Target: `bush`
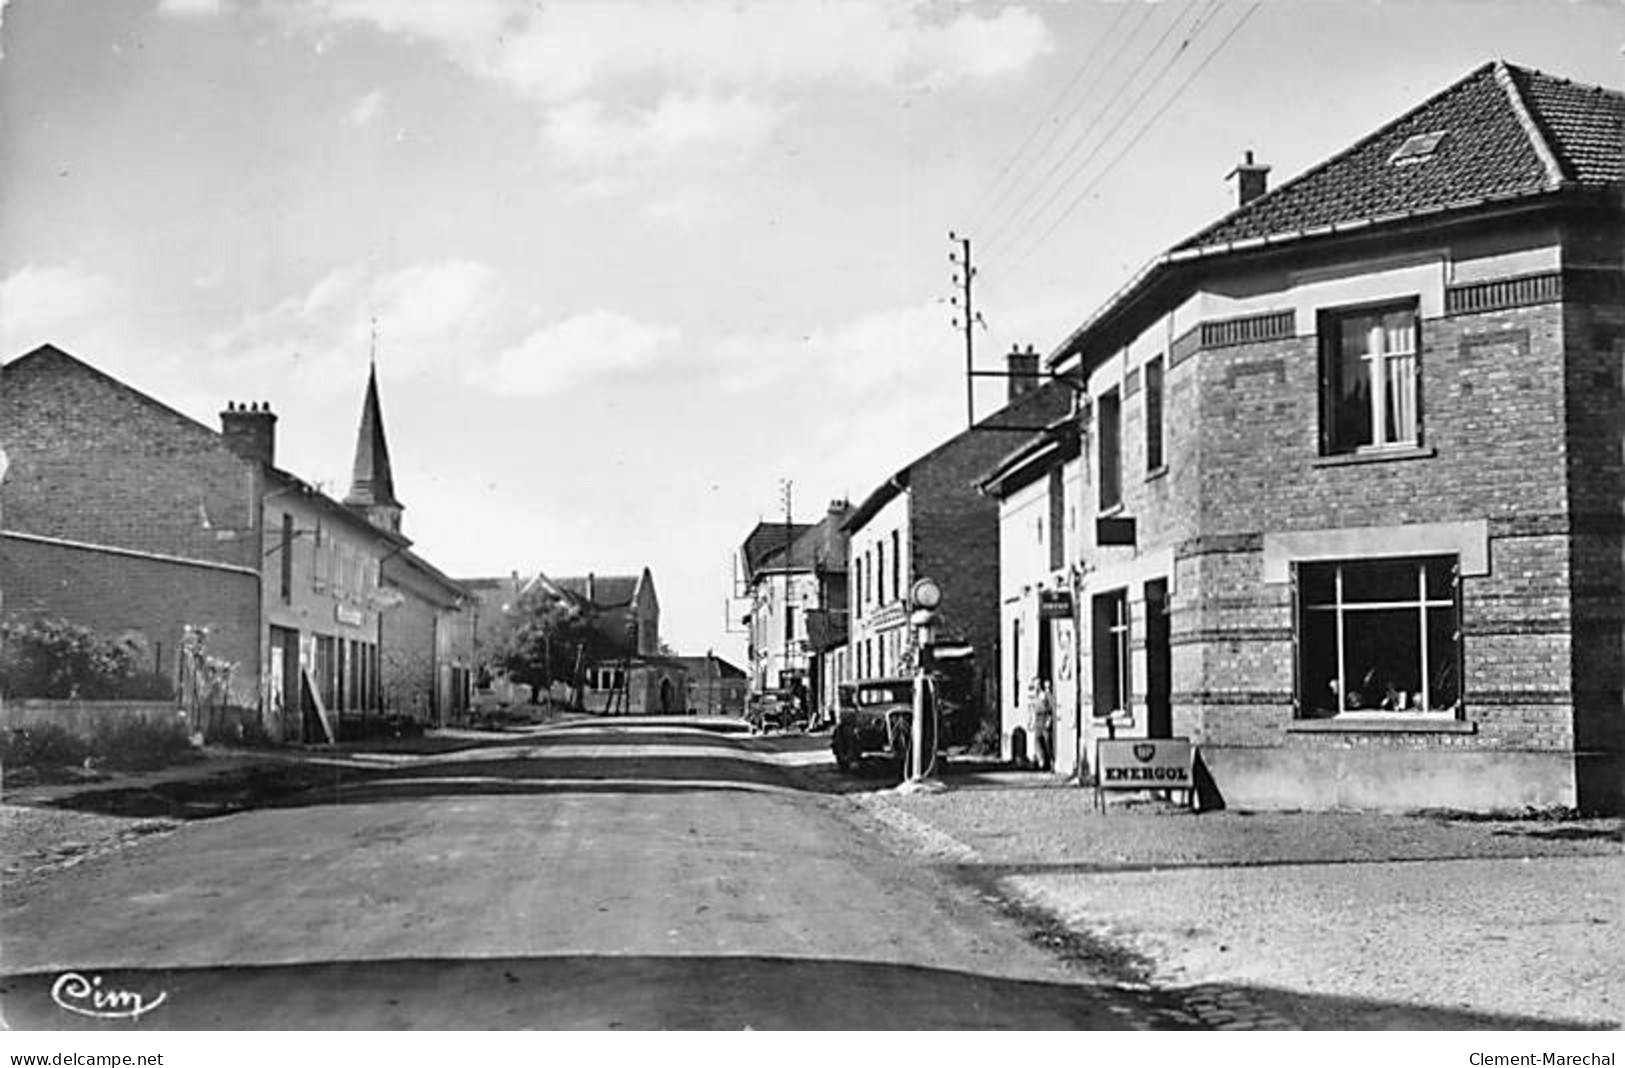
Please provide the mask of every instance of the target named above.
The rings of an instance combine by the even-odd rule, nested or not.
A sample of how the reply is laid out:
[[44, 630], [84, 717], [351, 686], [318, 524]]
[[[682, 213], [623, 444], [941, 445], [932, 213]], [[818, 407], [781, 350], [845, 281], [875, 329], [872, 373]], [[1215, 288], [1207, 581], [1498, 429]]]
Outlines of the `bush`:
[[107, 766], [127, 770], [150, 770], [168, 765], [193, 755], [188, 731], [180, 720], [153, 721], [131, 716], [96, 720], [91, 730], [90, 751], [93, 759]]
[[40, 768], [80, 765], [91, 752], [90, 743], [58, 724], [42, 723], [0, 733], [0, 763], [9, 769], [26, 767]]
[[12, 698], [74, 699], [168, 699], [174, 694], [168, 679], [141, 666], [147, 662], [144, 642], [134, 635], [114, 640], [101, 638], [88, 628], [57, 618], [0, 621], [0, 692]]

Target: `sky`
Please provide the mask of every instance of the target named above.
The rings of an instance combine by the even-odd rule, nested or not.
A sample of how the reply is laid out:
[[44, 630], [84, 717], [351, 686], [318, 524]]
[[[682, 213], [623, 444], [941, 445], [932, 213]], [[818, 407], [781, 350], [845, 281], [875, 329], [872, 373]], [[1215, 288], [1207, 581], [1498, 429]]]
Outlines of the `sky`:
[[[963, 335], [956, 331], [951, 231], [972, 239], [975, 364], [996, 371], [1014, 344], [1048, 352], [1151, 258], [1235, 206], [1226, 174], [1249, 148], [1278, 184], [1332, 155], [1493, 57], [1616, 89], [1625, 84], [1625, 0], [1476, 0], [1466, 3], [1353, 0], [934, 0], [443, 0], [11, 0], [0, 9], [0, 361], [50, 342], [212, 427], [228, 401], [269, 402], [278, 415], [278, 465], [344, 495], [370, 356], [374, 352], [405, 530], [423, 556], [453, 576], [654, 572], [665, 640], [681, 652], [744, 659], [744, 638], [731, 605], [735, 550], [759, 519], [782, 519], [787, 480], [796, 521], [815, 521], [835, 498], [855, 500], [966, 424]], [[1002, 381], [976, 385], [978, 416], [1001, 402]]]

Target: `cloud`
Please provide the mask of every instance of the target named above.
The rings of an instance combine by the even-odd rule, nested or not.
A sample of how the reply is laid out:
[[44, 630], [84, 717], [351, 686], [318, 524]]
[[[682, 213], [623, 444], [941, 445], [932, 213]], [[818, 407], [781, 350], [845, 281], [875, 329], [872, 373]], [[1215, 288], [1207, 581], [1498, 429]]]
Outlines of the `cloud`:
[[384, 99], [384, 95], [381, 90], [374, 90], [356, 100], [346, 112], [346, 121], [355, 126], [364, 126], [373, 120], [380, 113]]
[[844, 388], [861, 392], [927, 370], [951, 335], [943, 307], [933, 302], [879, 310], [822, 331], [800, 334], [732, 335], [717, 342], [710, 352], [711, 361], [720, 372], [718, 383], [721, 388], [740, 393], [773, 384], [806, 368], [815, 368], [820, 378], [841, 382]]
[[508, 395], [537, 396], [561, 392], [584, 382], [647, 370], [668, 354], [680, 333], [674, 328], [643, 323], [616, 312], [598, 309], [534, 330], [487, 365], [470, 371], [469, 379], [485, 388]]
[[670, 86], [748, 90], [825, 80], [859, 81], [875, 84], [943, 84], [996, 77], [1021, 68], [1052, 47], [1049, 31], [1039, 13], [1013, 4], [987, 16], [957, 5], [889, 0], [835, 0], [823, 3], [739, 3], [734, 0], [674, 0], [653, 4], [622, 0], [537, 5], [521, 0], [474, 0], [464, 3], [407, 4], [389, 0], [305, 0], [276, 8], [287, 18], [313, 28], [356, 23], [438, 47], [467, 69], [544, 103], [558, 103], [601, 91], [608, 83], [650, 77]]
[[0, 282], [0, 359], [8, 359], [48, 342], [66, 347], [83, 344], [90, 335], [101, 337], [101, 323], [123, 311], [123, 293], [111, 279], [76, 266], [27, 264]]
[[204, 18], [218, 16], [223, 11], [223, 0], [159, 0], [157, 11], [162, 16], [181, 18]]
[[746, 154], [767, 140], [784, 115], [784, 109], [770, 103], [741, 96], [720, 97], [698, 94], [666, 93], [651, 109], [612, 114], [598, 101], [582, 99], [552, 109], [544, 122], [544, 138], [570, 163], [598, 166], [657, 162], [666, 167], [685, 155], [704, 159], [711, 167]]
[[485, 264], [455, 258], [377, 273], [357, 264], [340, 268], [319, 279], [308, 292], [249, 315], [209, 339], [208, 346], [220, 359], [320, 377], [358, 366], [369, 354], [374, 317], [377, 321], [379, 359], [396, 374], [413, 375], [471, 358], [508, 317], [509, 294], [500, 274]]

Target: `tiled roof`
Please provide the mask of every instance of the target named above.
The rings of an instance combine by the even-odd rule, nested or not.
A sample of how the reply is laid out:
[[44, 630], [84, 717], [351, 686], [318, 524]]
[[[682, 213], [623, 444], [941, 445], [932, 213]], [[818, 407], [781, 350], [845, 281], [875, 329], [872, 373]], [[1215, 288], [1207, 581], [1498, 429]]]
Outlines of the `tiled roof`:
[[[787, 536], [786, 523], [762, 521], [748, 535], [743, 546], [744, 565], [747, 579], [751, 578], [767, 561], [770, 556], [776, 554], [782, 557]], [[788, 538], [792, 543], [812, 528], [812, 524], [792, 523], [788, 525]]]
[[[617, 607], [631, 604], [641, 575], [593, 575], [592, 579], [593, 595], [591, 603], [599, 607]], [[553, 584], [587, 603], [588, 576], [571, 576], [552, 579]]]
[[[1242, 207], [1174, 248], [1176, 253], [1479, 204], [1483, 202], [1544, 194], [1569, 184], [1600, 185], [1621, 181], [1621, 128], [1625, 121], [1625, 95], [1496, 61], [1490, 62], [1338, 155]], [[1395, 153], [1413, 136], [1444, 133], [1433, 152], [1407, 165], [1393, 162]]]
[[1586, 185], [1612, 184], [1625, 178], [1625, 94], [1595, 86], [1572, 82], [1529, 69], [1508, 66], [1509, 75], [1528, 105], [1533, 117], [1558, 160], [1566, 179]]

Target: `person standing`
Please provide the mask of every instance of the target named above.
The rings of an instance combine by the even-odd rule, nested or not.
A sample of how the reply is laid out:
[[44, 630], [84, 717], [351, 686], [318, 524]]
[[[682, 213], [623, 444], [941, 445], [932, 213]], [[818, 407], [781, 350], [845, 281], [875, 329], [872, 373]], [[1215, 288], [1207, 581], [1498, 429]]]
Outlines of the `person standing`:
[[1034, 742], [1034, 756], [1040, 770], [1049, 771], [1053, 769], [1055, 710], [1053, 697], [1049, 682], [1042, 680], [1034, 680], [1033, 687], [1032, 713]]

